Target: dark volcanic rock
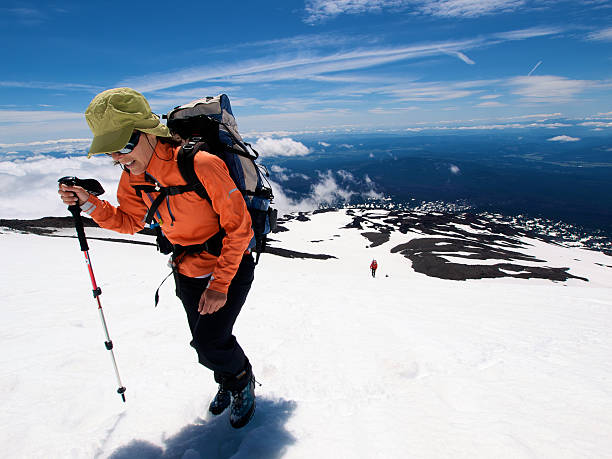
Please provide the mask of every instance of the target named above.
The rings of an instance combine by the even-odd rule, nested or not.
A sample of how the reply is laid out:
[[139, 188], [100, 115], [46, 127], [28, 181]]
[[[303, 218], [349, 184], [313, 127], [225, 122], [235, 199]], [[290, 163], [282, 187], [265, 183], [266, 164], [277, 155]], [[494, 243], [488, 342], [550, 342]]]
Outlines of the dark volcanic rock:
[[[73, 217], [69, 216], [64, 217], [47, 217], [31, 220], [18, 220], [0, 219], [0, 227], [6, 227], [15, 230], [34, 234], [43, 235], [52, 234], [57, 228], [74, 228], [74, 222]], [[98, 227], [98, 225], [90, 218], [82, 216], [83, 227]]]
[[[122, 238], [111, 238], [95, 237], [87, 236], [87, 240], [99, 240], [108, 242], [121, 243], [125, 243], [137, 245], [147, 245], [156, 247], [157, 245], [156, 243], [143, 241], [126, 239]], [[68, 238], [77, 238], [77, 236], [62, 235], [50, 234], [42, 234], [49, 237]]]
[[390, 232], [365, 232], [360, 234], [365, 237], [372, 243], [370, 247], [376, 247], [381, 245], [389, 241], [390, 237]]
[[273, 247], [267, 247], [266, 252], [274, 255], [281, 256], [287, 258], [315, 259], [325, 260], [333, 258], [335, 259], [336, 257], [330, 255], [322, 254], [312, 254], [294, 251], [286, 249]]
[[314, 215], [324, 213], [334, 212], [338, 210], [334, 208], [323, 208], [321, 209], [317, 209], [312, 212], [313, 214]]
[[[521, 261], [544, 262], [529, 255], [496, 247], [492, 247], [482, 243], [457, 239], [431, 238], [418, 238], [390, 249], [392, 253], [400, 253], [412, 261], [414, 271], [433, 277], [437, 277], [442, 279], [459, 280], [506, 277], [523, 278], [540, 278], [555, 281], [565, 281], [570, 278], [588, 281], [588, 279], [572, 275], [567, 272], [570, 268], [558, 268], [531, 266], [509, 263], [516, 260]], [[488, 260], [495, 259], [503, 260], [509, 262], [483, 265], [451, 262], [445, 259], [443, 255], [468, 259]]]
[[[381, 215], [369, 215], [367, 210], [360, 212], [353, 210], [347, 214], [353, 219], [345, 228], [367, 229], [374, 230], [360, 233], [372, 243], [370, 247], [376, 247], [389, 241], [390, 231], [398, 231], [404, 234], [417, 233], [433, 237], [414, 239], [391, 249], [392, 253], [401, 253], [411, 260], [416, 271], [434, 277], [459, 280], [499, 277], [534, 278], [542, 278], [557, 281], [564, 281], [570, 278], [586, 279], [568, 273], [569, 268], [526, 266], [519, 262], [544, 263], [546, 262], [517, 251], [527, 247], [520, 239], [526, 237], [556, 244], [553, 238], [545, 234], [498, 221], [490, 216], [477, 215], [466, 213], [419, 212], [406, 210], [392, 210], [381, 219]], [[499, 260], [501, 263], [477, 264], [466, 264], [447, 261], [444, 256], [476, 260]]]

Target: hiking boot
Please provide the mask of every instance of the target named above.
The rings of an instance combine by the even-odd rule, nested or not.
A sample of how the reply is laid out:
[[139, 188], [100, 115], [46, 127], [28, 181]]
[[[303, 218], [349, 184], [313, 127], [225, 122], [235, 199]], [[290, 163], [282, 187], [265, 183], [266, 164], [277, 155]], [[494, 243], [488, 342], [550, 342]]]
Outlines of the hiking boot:
[[255, 410], [255, 380], [254, 376], [251, 376], [247, 385], [241, 390], [231, 392], [232, 398], [230, 416], [230, 425], [235, 428], [240, 428], [244, 426], [249, 422], [253, 415]]
[[214, 416], [218, 415], [222, 413], [227, 409], [231, 402], [231, 395], [230, 391], [223, 389], [223, 387], [220, 383], [217, 394], [211, 402], [209, 406], [209, 410]]

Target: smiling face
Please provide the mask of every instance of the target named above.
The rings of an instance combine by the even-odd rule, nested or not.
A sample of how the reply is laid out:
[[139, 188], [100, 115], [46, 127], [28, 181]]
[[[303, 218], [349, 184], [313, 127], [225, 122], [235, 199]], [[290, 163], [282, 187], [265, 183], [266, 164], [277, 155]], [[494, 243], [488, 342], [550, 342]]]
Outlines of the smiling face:
[[131, 174], [139, 175], [144, 173], [152, 157], [157, 140], [155, 136], [150, 134], [142, 133], [138, 142], [134, 149], [130, 153], [124, 154], [116, 152], [111, 154], [113, 160], [121, 164], [124, 168], [128, 169]]

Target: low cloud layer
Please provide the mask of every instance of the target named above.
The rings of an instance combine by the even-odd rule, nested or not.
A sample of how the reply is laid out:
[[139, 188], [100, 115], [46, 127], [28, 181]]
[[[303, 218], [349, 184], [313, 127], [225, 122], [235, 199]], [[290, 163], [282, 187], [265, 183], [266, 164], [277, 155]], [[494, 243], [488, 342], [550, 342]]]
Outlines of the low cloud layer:
[[259, 152], [261, 157], [288, 156], [304, 156], [310, 153], [312, 151], [303, 144], [290, 138], [281, 138], [279, 139], [268, 137], [257, 138], [257, 141], [253, 144], [253, 148]]
[[[0, 157], [0, 219], [32, 219], [44, 217], [69, 215], [66, 206], [61, 202], [57, 193], [57, 180], [66, 175], [84, 178], [96, 178], [106, 190], [102, 198], [117, 206], [116, 191], [121, 173], [120, 169], [112, 164], [110, 159], [102, 155], [88, 159], [82, 154], [57, 158], [49, 154], [36, 154], [28, 156], [6, 154]], [[382, 199], [383, 195], [376, 190], [376, 184], [367, 176], [360, 178], [344, 170], [319, 172], [315, 179], [300, 173], [295, 173], [283, 167], [271, 165], [272, 181], [275, 198], [274, 206], [283, 214], [296, 211], [304, 211], [317, 209], [322, 205], [340, 205], [348, 203], [354, 196], [366, 199]], [[284, 186], [289, 187], [293, 177], [312, 182], [308, 196], [300, 199], [290, 198], [291, 192], [285, 192]]]
[[37, 155], [28, 158], [16, 159], [7, 156], [0, 161], [0, 218], [7, 219], [30, 219], [48, 216], [56, 216], [69, 215], [66, 206], [61, 202], [57, 193], [57, 180], [61, 177], [69, 175], [84, 178], [97, 178], [107, 191], [103, 198], [116, 203], [115, 195], [121, 170], [113, 166], [109, 158], [105, 157], [96, 157], [88, 159], [84, 156], [57, 158], [45, 155]]
[[[281, 215], [293, 212], [314, 210], [322, 206], [337, 206], [347, 204], [355, 197], [359, 197], [363, 199], [383, 199], [383, 194], [377, 191], [375, 183], [366, 175], [362, 180], [355, 178], [351, 173], [341, 170], [334, 172], [328, 169], [325, 173], [319, 172], [317, 180], [312, 185], [308, 196], [301, 199], [292, 199], [280, 183], [272, 182], [275, 197], [274, 205]], [[283, 168], [283, 173], [288, 172]]]
[[565, 135], [560, 135], [562, 136], [557, 136], [547, 139], [548, 141], [561, 142], [574, 142], [579, 141], [582, 139], [575, 137], [573, 137]]

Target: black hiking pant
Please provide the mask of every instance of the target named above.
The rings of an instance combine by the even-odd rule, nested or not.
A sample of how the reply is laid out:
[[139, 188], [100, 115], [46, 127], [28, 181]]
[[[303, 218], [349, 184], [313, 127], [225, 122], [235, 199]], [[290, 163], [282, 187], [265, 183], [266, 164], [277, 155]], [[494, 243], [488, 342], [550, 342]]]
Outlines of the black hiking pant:
[[229, 287], [225, 305], [213, 314], [200, 315], [198, 311], [199, 300], [208, 283], [209, 279], [192, 278], [179, 274], [175, 276], [177, 296], [181, 299], [186, 312], [193, 339], [190, 344], [197, 352], [199, 363], [213, 371], [216, 382], [222, 385], [224, 389], [232, 391], [240, 390], [246, 386], [252, 374], [251, 366], [248, 359], [232, 333], [234, 324], [248, 295], [254, 276], [254, 261], [252, 255], [245, 255]]

